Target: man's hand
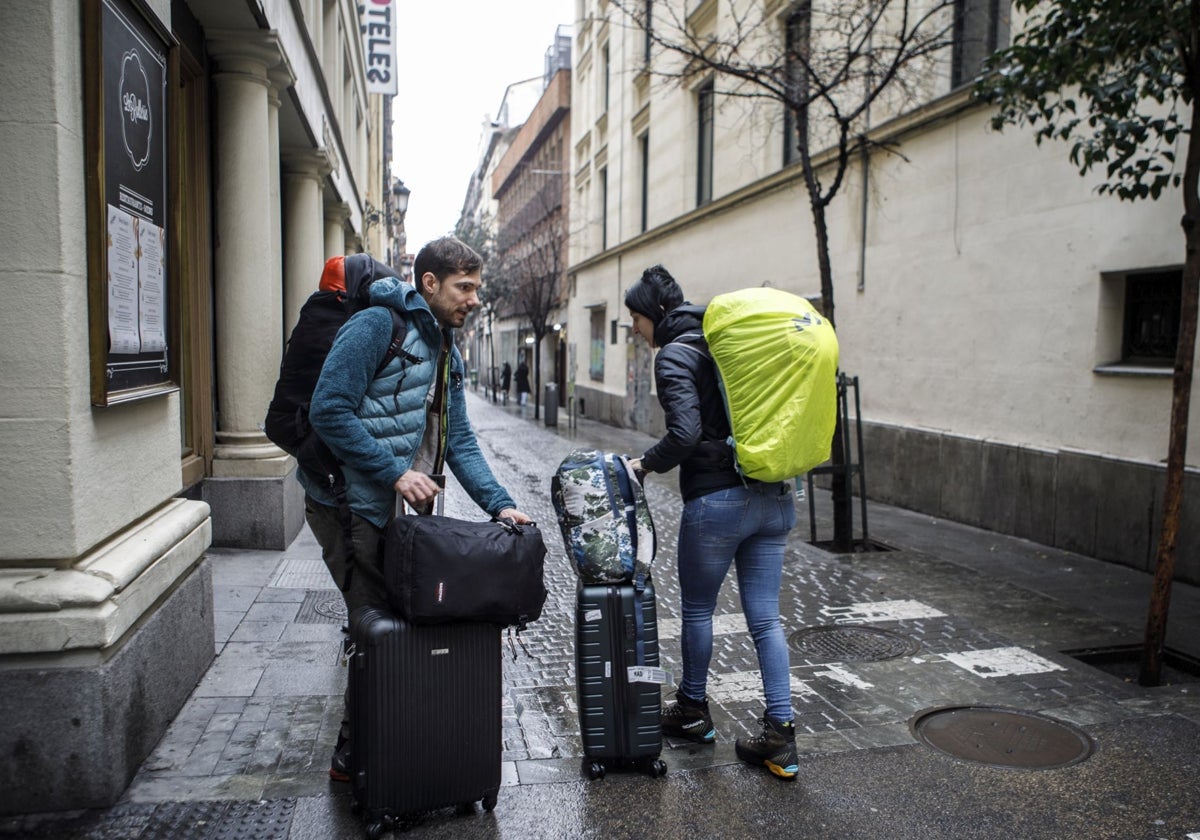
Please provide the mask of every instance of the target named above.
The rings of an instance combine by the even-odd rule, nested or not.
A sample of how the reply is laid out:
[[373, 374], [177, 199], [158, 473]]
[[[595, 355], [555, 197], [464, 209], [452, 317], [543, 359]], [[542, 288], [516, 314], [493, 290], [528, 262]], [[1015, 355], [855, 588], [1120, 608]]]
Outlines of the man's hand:
[[508, 508], [501, 511], [497, 516], [498, 519], [511, 519], [517, 524], [530, 524], [533, 520], [529, 516], [514, 508]]
[[414, 508], [424, 508], [431, 505], [440, 491], [439, 485], [428, 474], [414, 470], [408, 470], [398, 478], [393, 488]]

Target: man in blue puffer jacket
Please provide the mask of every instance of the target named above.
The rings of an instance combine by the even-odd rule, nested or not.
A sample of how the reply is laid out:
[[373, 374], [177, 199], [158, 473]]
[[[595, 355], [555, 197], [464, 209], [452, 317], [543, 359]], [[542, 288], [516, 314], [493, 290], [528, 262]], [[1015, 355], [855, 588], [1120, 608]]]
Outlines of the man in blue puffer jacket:
[[[356, 559], [349, 589], [344, 594], [349, 612], [365, 605], [387, 606], [383, 576], [379, 561], [385, 531], [394, 514], [398, 494], [419, 513], [429, 511], [440, 488], [430, 474], [441, 474], [447, 464], [472, 499], [489, 515], [530, 522], [495, 478], [480, 449], [466, 412], [463, 361], [452, 341], [452, 330], [461, 327], [470, 311], [479, 306], [482, 260], [474, 250], [451, 236], [423, 246], [414, 263], [415, 287], [391, 276], [375, 281], [369, 290], [372, 306], [352, 316], [338, 333], [326, 359], [310, 405], [309, 421], [343, 465], [352, 517], [352, 541]], [[323, 551], [323, 558], [335, 580], [344, 580], [346, 557], [342, 525], [336, 503], [324, 488], [301, 471], [297, 472], [306, 492], [306, 518]], [[345, 714], [329, 775], [344, 782], [350, 745], [349, 721]], [[382, 370], [378, 370], [392, 339], [392, 316], [383, 306], [397, 310], [409, 324], [402, 347]]]

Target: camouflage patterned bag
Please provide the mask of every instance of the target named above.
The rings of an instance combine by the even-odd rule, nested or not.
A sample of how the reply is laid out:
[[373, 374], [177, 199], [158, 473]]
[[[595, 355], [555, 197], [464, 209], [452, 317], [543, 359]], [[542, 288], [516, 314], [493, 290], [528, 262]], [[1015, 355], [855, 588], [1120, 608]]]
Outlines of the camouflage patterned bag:
[[581, 579], [587, 583], [605, 583], [646, 580], [656, 549], [654, 526], [641, 484], [630, 467], [627, 457], [591, 449], [577, 449], [566, 457], [551, 480], [552, 497], [568, 558], [572, 560]]

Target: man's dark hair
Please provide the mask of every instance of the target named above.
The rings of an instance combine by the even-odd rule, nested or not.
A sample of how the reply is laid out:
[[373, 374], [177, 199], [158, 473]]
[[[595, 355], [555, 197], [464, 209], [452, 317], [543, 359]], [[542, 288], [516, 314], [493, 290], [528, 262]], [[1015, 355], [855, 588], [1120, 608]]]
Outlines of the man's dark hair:
[[658, 264], [645, 270], [639, 280], [627, 290], [624, 299], [626, 307], [648, 318], [656, 325], [661, 321], [665, 314], [684, 303], [684, 295], [678, 284], [664, 266]]
[[481, 271], [483, 264], [482, 257], [473, 249], [455, 237], [448, 236], [431, 241], [421, 248], [415, 259], [413, 266], [414, 280], [418, 290], [423, 290], [421, 280], [425, 273], [433, 273], [440, 282], [453, 275], [462, 274], [471, 275]]

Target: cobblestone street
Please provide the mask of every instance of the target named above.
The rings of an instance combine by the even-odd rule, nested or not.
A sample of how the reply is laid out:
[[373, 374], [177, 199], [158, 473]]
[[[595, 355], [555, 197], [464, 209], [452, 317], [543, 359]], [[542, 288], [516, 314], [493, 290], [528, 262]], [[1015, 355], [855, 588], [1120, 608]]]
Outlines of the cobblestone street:
[[[1194, 788], [1200, 773], [1200, 682], [1187, 678], [1150, 690], [1081, 662], [1064, 652], [1138, 642], [1137, 623], [1148, 593], [1148, 576], [1040, 546], [882, 506], [872, 507], [872, 535], [894, 550], [835, 556], [810, 545], [806, 503], [789, 543], [781, 608], [791, 650], [793, 699], [802, 769], [796, 786], [778, 785], [736, 762], [734, 738], [751, 733], [761, 712], [761, 681], [731, 574], [718, 609], [710, 695], [719, 742], [713, 747], [667, 742], [668, 782], [621, 774], [599, 783], [583, 781], [574, 684], [574, 573], [565, 559], [549, 496], [549, 475], [576, 445], [639, 454], [650, 438], [584, 421], [552, 431], [531, 420], [532, 408], [499, 407], [473, 397], [469, 410], [495, 472], [545, 532], [549, 596], [541, 620], [504, 644], [504, 780], [498, 809], [475, 825], [437, 816], [412, 830], [412, 836], [682, 836], [680, 803], [660, 804], [651, 791], [708, 789], [722, 802], [747, 786], [766, 801], [817, 796], [821, 781], [857, 772], [883, 780], [860, 794], [880, 804], [900, 798], [896, 761], [927, 762], [912, 778], [925, 797], [930, 789], [919, 776], [1000, 775], [979, 784], [995, 793], [1047, 780], [1047, 795], [1098, 770], [1127, 744], [1170, 743], [1148, 754], [1129, 779], [1112, 770], [1093, 789], [1127, 791], [1112, 832], [1074, 836], [1200, 838], [1200, 807]], [[326, 772], [340, 716], [344, 681], [341, 601], [308, 529], [284, 552], [211, 550], [218, 657], [117, 807], [62, 823], [16, 819], [3, 826], [9, 833], [86, 838], [355, 836], [346, 786], [330, 785]], [[911, 723], [920, 712], [950, 705], [1000, 707], [1040, 714], [1087, 731], [1097, 753], [1074, 769], [1028, 774], [984, 768], [935, 754], [917, 742]], [[679, 675], [679, 595], [673, 560], [681, 504], [673, 475], [651, 477], [646, 488], [658, 531], [657, 592], [663, 668]], [[816, 833], [794, 836], [931, 837], [1002, 836], [965, 831], [955, 819], [936, 825], [906, 833], [875, 829], [861, 801], [844, 814], [835, 801], [810, 818], [777, 813], [770, 825]], [[1194, 587], [1179, 585], [1172, 603], [1171, 645], [1200, 654], [1200, 600]], [[629, 827], [616, 803], [631, 796], [642, 803], [652, 833]], [[469, 519], [481, 515], [452, 481], [445, 513]], [[1052, 821], [1013, 836], [1062, 837], [1063, 824]], [[847, 819], [856, 829], [825, 833], [810, 820]], [[721, 818], [703, 836], [748, 836]], [[818, 525], [828, 529], [826, 493], [818, 490]], [[216, 826], [258, 826], [257, 833], [221, 834]], [[962, 820], [975, 819], [970, 802], [963, 801]]]

